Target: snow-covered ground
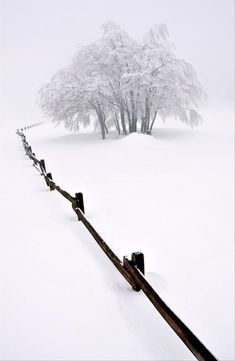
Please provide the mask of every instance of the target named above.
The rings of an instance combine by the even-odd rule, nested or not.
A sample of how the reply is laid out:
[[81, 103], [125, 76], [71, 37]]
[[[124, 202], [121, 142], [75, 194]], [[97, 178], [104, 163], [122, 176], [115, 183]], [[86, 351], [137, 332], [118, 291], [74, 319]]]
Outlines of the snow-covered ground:
[[[47, 167], [57, 184], [72, 194], [83, 191], [86, 216], [108, 244], [120, 258], [135, 251], [142, 251], [145, 255], [146, 277], [162, 298], [211, 351], [219, 360], [234, 360], [233, 268], [234, 264], [233, 227], [233, 110], [229, 107], [204, 111], [204, 125], [194, 131], [176, 122], [158, 123], [152, 137], [135, 133], [124, 138], [111, 136], [104, 142], [97, 133], [89, 134], [69, 134], [62, 128], [55, 128], [50, 122], [25, 132], [38, 159], [45, 158]], [[194, 360], [193, 356], [160, 316], [143, 294], [134, 292], [102, 252], [82, 224], [78, 222], [68, 202], [56, 192], [49, 192], [43, 179], [32, 166], [32, 162], [25, 156], [21, 142], [14, 133], [16, 127], [37, 122], [33, 121], [9, 124], [2, 128], [1, 137], [1, 267], [0, 359], [21, 360]]]

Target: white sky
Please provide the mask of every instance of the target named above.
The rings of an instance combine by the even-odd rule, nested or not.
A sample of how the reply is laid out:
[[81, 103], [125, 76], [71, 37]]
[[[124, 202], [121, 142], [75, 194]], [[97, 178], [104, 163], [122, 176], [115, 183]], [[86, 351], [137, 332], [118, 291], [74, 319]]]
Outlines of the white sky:
[[170, 40], [176, 44], [176, 54], [192, 64], [197, 72], [199, 79], [207, 92], [209, 100], [213, 100], [218, 102], [233, 101], [233, 76], [234, 42], [233, 28], [234, 22], [234, 0], [104, 0], [0, 0], [1, 22], [1, 68], [4, 114], [5, 118], [12, 119], [12, 117], [23, 118], [28, 121], [39, 115], [35, 103], [35, 94], [41, 84], [47, 82], [54, 73], [62, 67], [66, 66], [76, 50], [78, 43], [84, 44], [94, 40], [101, 35], [100, 27], [105, 21], [110, 20], [117, 22], [128, 32], [136, 38], [140, 38], [151, 26], [157, 23], [165, 23], [170, 33]]

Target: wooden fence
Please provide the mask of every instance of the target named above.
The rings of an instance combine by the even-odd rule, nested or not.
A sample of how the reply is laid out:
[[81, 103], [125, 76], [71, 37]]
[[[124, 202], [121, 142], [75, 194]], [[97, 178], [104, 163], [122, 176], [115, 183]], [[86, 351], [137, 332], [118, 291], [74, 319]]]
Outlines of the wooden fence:
[[17, 130], [16, 134], [20, 136], [27, 156], [33, 161], [33, 165], [40, 173], [44, 177], [46, 184], [52, 192], [54, 189], [70, 202], [73, 210], [76, 214], [79, 221], [84, 225], [113, 264], [131, 286], [133, 290], [138, 291], [142, 290], [147, 297], [159, 313], [198, 360], [203, 361], [211, 361], [216, 359], [212, 354], [194, 334], [165, 303], [148, 282], [144, 276], [145, 272], [144, 265], [144, 255], [140, 252], [136, 252], [132, 253], [130, 261], [125, 255], [122, 262], [110, 248], [90, 223], [85, 216], [85, 211], [84, 207], [83, 194], [79, 192], [72, 196], [55, 183], [51, 173], [46, 170], [45, 160], [41, 159], [39, 160], [33, 152], [32, 148], [29, 144], [23, 131], [43, 123], [41, 122]]

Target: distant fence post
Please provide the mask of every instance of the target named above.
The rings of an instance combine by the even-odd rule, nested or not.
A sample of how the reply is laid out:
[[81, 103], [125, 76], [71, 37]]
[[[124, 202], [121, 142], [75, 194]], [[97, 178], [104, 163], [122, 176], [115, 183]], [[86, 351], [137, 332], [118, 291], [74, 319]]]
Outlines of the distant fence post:
[[39, 163], [40, 168], [42, 173], [42, 175], [46, 174], [46, 168], [44, 159], [41, 159]]
[[[54, 190], [54, 187], [52, 187], [50, 180], [52, 181], [53, 180], [52, 175], [51, 173], [47, 173], [45, 177], [45, 179], [47, 186], [49, 186], [51, 191]], [[49, 182], [48, 180], [49, 177]]]

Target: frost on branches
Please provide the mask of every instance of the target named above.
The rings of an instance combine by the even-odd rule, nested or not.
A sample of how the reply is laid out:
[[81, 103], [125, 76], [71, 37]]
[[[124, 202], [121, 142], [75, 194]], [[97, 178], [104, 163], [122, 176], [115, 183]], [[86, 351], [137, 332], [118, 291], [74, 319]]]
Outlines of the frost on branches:
[[40, 105], [45, 115], [50, 117], [57, 123], [64, 123], [65, 127], [74, 131], [78, 131], [80, 125], [86, 126], [92, 123], [100, 128], [103, 140], [109, 130], [115, 128], [118, 134], [126, 134], [139, 131], [150, 135], [157, 117], [164, 119], [169, 116], [173, 116], [193, 127], [199, 125], [201, 118], [195, 109], [202, 97], [202, 92], [194, 71], [191, 65], [183, 60], [177, 58], [168, 39], [167, 27], [163, 24], [153, 26], [140, 42], [133, 39], [117, 25], [111, 22], [106, 22], [102, 27], [103, 35], [100, 39], [86, 46], [80, 47], [69, 66], [56, 73], [48, 83], [40, 89], [39, 94]]

